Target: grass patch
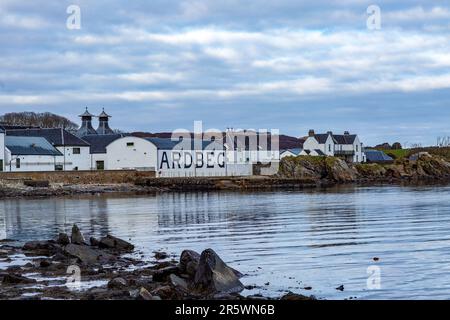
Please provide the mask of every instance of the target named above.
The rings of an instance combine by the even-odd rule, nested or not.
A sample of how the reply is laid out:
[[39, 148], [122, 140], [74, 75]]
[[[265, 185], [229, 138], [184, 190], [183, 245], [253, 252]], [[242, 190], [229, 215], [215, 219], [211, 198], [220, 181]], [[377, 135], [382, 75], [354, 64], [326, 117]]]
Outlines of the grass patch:
[[395, 159], [402, 159], [409, 156], [411, 150], [409, 149], [397, 149], [393, 150], [380, 150], [382, 151]]

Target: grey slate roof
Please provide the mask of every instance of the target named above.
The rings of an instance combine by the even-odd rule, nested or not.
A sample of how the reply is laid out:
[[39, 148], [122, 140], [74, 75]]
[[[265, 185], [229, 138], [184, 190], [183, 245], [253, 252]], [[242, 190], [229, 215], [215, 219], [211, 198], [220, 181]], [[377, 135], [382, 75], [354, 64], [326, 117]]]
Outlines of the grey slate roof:
[[325, 156], [325, 152], [324, 154], [320, 149], [315, 149], [315, 150], [319, 156]]
[[93, 135], [97, 134], [96, 130], [92, 127], [92, 123], [91, 120], [83, 120], [81, 126], [76, 133], [76, 134], [78, 137], [82, 137], [88, 135]]
[[62, 129], [54, 128], [56, 129], [37, 129], [7, 130], [6, 133], [7, 136], [17, 136], [38, 137], [42, 137], [48, 140], [52, 145], [57, 146], [90, 146], [87, 142], [81, 139], [67, 131]]
[[389, 156], [382, 151], [378, 150], [367, 150], [367, 148], [364, 152], [366, 156], [366, 160], [369, 162], [386, 162], [393, 161], [393, 158]]
[[325, 144], [326, 141], [328, 137], [328, 134], [316, 134], [314, 135], [315, 139], [320, 143], [318, 144]]
[[108, 119], [106, 118], [101, 118], [100, 122], [99, 120], [99, 125], [96, 131], [98, 135], [113, 135], [115, 134], [113, 130], [110, 128], [107, 120], [101, 120], [104, 119]]
[[84, 113], [78, 116], [81, 117], [94, 117], [94, 115], [93, 115], [89, 112], [87, 106], [86, 109]]
[[[325, 156], [325, 154], [319, 149], [314, 149], [315, 152], [320, 156]], [[309, 150], [304, 150], [307, 155], [311, 155], [309, 154], [313, 151]]]
[[333, 137], [337, 142], [339, 144], [353, 144], [356, 138], [356, 135], [349, 135], [351, 134], [345, 135], [334, 135], [333, 133]]
[[59, 156], [63, 155], [43, 137], [34, 137], [12, 136], [5, 136], [5, 142], [6, 148], [14, 155], [42, 155]]
[[107, 114], [104, 110], [105, 109], [102, 109], [102, 113], [97, 117], [102, 118], [107, 118], [111, 117], [111, 116]]
[[280, 150], [280, 154], [284, 152], [288, 151], [296, 155], [299, 155], [302, 151], [304, 149], [298, 148], [290, 148], [292, 149], [288, 149]]
[[[345, 135], [340, 135], [332, 134], [332, 137], [335, 143], [338, 144], [353, 144], [356, 138], [356, 135], [349, 135], [351, 134]], [[320, 144], [325, 144], [326, 141], [329, 135], [327, 134], [315, 134], [314, 136], [319, 143]]]
[[87, 135], [82, 137], [82, 139], [90, 144], [90, 152], [93, 154], [97, 154], [106, 153], [106, 147], [112, 142], [125, 136], [126, 135], [120, 134], [115, 134], [111, 135]]

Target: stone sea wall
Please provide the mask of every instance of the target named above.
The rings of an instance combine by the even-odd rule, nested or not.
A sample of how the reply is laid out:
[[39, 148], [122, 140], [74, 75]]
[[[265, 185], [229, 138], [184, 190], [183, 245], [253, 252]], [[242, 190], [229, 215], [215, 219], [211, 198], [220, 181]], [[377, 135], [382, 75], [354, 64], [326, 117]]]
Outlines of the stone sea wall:
[[51, 183], [74, 184], [109, 184], [132, 183], [136, 182], [138, 179], [155, 177], [155, 172], [151, 171], [121, 170], [107, 170], [103, 171], [76, 171], [30, 172], [0, 172], [0, 180], [7, 181], [22, 181], [27, 180], [48, 181]]

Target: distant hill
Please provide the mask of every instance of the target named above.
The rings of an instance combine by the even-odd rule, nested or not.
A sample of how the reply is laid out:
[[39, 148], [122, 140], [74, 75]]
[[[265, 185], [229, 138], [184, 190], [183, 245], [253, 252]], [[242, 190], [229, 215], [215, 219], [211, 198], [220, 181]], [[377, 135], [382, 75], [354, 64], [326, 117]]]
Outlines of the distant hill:
[[[305, 138], [298, 138], [290, 136], [284, 135], [280, 135], [279, 138], [279, 148], [282, 149], [303, 148], [303, 143], [305, 140]], [[148, 137], [170, 138], [171, 138], [172, 134], [171, 132], [161, 132], [157, 133], [141, 132], [134, 132], [130, 135], [143, 138]]]
[[5, 125], [9, 125], [29, 127], [56, 128], [60, 128], [64, 127], [68, 130], [74, 130], [78, 129], [78, 125], [66, 118], [49, 112], [40, 113], [30, 112], [14, 112], [12, 113], [7, 113], [1, 116], [0, 117], [0, 123]]

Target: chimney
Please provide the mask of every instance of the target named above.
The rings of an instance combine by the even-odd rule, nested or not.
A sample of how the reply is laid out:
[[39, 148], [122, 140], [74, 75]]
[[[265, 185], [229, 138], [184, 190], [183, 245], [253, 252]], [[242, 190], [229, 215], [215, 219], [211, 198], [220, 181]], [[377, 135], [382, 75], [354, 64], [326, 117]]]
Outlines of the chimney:
[[99, 125], [97, 131], [98, 134], [101, 135], [107, 135], [114, 134], [113, 130], [109, 127], [109, 118], [112, 117], [108, 115], [104, 110], [104, 108], [103, 107], [102, 113], [98, 116], [99, 118]]
[[92, 127], [92, 119], [93, 115], [89, 113], [87, 106], [86, 109], [84, 113], [80, 115], [82, 122], [81, 126], [78, 130], [76, 134], [78, 135], [76, 136], [82, 137], [88, 135], [95, 135], [97, 134], [96, 130]]
[[349, 131], [345, 131], [344, 134], [345, 135], [349, 135], [350, 134]]
[[313, 137], [315, 135], [315, 131], [312, 129], [310, 129], [308, 133], [309, 138], [310, 137]]

